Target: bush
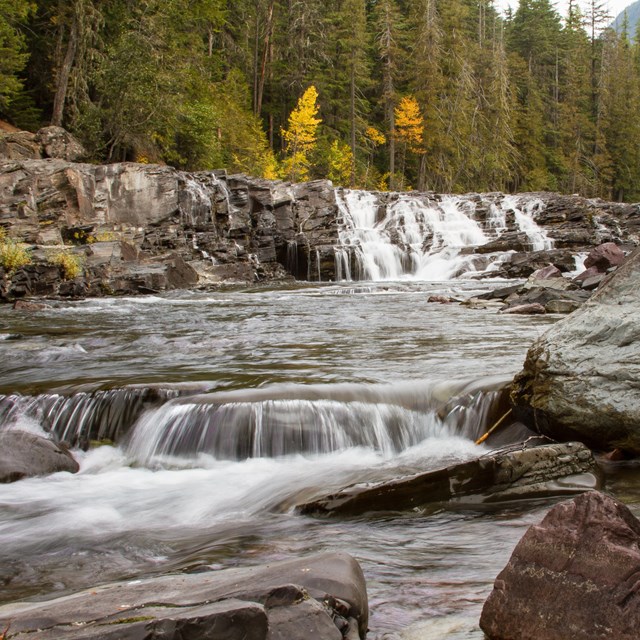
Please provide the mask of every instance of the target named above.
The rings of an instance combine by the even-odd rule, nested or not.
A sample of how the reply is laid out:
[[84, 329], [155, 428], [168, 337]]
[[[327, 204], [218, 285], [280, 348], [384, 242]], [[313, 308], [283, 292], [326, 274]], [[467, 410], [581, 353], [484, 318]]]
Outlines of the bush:
[[0, 265], [10, 276], [22, 267], [31, 263], [32, 259], [28, 246], [26, 244], [6, 238], [6, 233], [3, 229], [0, 233]]
[[77, 256], [66, 251], [59, 251], [48, 257], [50, 263], [59, 267], [62, 271], [64, 280], [68, 280], [73, 279], [81, 275], [82, 271], [82, 263], [80, 257]]

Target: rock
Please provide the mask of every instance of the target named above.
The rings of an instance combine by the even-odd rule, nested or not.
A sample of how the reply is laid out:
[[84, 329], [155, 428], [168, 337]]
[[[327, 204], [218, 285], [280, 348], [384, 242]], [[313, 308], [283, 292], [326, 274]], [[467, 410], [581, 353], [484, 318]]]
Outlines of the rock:
[[39, 311], [51, 308], [48, 305], [31, 301], [23, 300], [17, 300], [13, 305], [13, 309], [23, 311]]
[[368, 608], [365, 581], [359, 565], [351, 556], [339, 553], [323, 553], [311, 556], [254, 567], [159, 577], [100, 586], [64, 597], [37, 603], [16, 603], [0, 606], [0, 629], [10, 623], [12, 638], [23, 640], [79, 640], [87, 638], [164, 639], [250, 640], [309, 640], [339, 640], [354, 631], [348, 619], [355, 621], [355, 637], [365, 638], [368, 621]]
[[523, 286], [523, 290], [534, 289], [550, 289], [560, 291], [578, 290], [578, 286], [569, 279], [561, 277], [551, 277], [544, 279], [539, 279], [535, 277], [535, 273], [531, 275]]
[[636, 250], [620, 267], [605, 280], [598, 290], [581, 308], [553, 326], [529, 348], [523, 370], [515, 377], [512, 398], [516, 417], [530, 427], [555, 439], [577, 439], [602, 450], [619, 448], [640, 454], [640, 390], [637, 383], [640, 378], [640, 325], [637, 320], [640, 310], [640, 250]]
[[6, 430], [0, 432], [0, 483], [7, 483], [30, 477], [46, 475], [61, 471], [76, 473], [80, 467], [68, 450], [46, 438], [32, 433], [18, 430]]
[[55, 126], [48, 126], [39, 130], [35, 136], [35, 139], [41, 146], [44, 157], [61, 159], [72, 162], [77, 162], [83, 159], [87, 156], [87, 152], [79, 141], [72, 135], [63, 128]]
[[596, 267], [600, 272], [604, 272], [611, 268], [619, 266], [624, 262], [625, 256], [623, 252], [617, 245], [612, 242], [608, 242], [598, 246], [589, 253], [584, 263], [585, 268]]
[[522, 289], [522, 285], [519, 284], [506, 287], [502, 287], [498, 289], [481, 294], [476, 297], [476, 299], [481, 300], [504, 300], [509, 296], [518, 292]]
[[450, 501], [478, 504], [487, 504], [516, 499], [527, 499], [571, 494], [599, 487], [600, 475], [591, 452], [581, 443], [544, 445], [538, 447], [498, 450], [474, 460], [445, 468], [374, 485], [358, 484], [346, 488], [335, 494], [298, 506], [297, 511], [301, 514], [355, 516], [370, 512], [411, 510], [432, 504]]
[[554, 279], [562, 278], [562, 273], [555, 265], [551, 264], [547, 266], [542, 268], [535, 271], [531, 274], [530, 279], [536, 281]]
[[581, 282], [581, 288], [586, 291], [596, 290], [604, 280], [606, 276], [603, 274], [596, 275], [584, 278]]
[[0, 159], [7, 160], [14, 160], [41, 159], [41, 148], [35, 134], [23, 131], [17, 132], [0, 132]]
[[585, 291], [566, 291], [552, 287], [540, 286], [542, 287], [529, 288], [523, 287], [515, 294], [508, 296], [505, 300], [505, 306], [501, 309], [505, 312], [515, 307], [533, 305], [541, 305], [544, 309], [549, 302], [561, 300], [570, 301], [580, 305], [589, 298], [589, 293]]
[[594, 276], [601, 276], [602, 272], [595, 266], [593, 266], [587, 269], [586, 269], [574, 277], [573, 281], [579, 284], [584, 280]]
[[501, 265], [501, 269], [498, 273], [510, 278], [527, 278], [537, 270], [548, 267], [550, 263], [563, 273], [571, 271], [575, 269], [575, 260], [571, 251], [559, 249], [512, 254], [508, 262]]
[[519, 314], [523, 315], [542, 314], [546, 313], [545, 307], [538, 303], [531, 303], [527, 304], [518, 304], [514, 305], [502, 310], [502, 313], [509, 314]]
[[448, 304], [454, 302], [455, 300], [449, 296], [439, 295], [432, 295], [428, 297], [427, 302], [430, 303]]
[[11, 637], [21, 640], [101, 640], [162, 640], [191, 638], [195, 640], [269, 640], [269, 624], [265, 608], [259, 604], [232, 599], [221, 602], [198, 604], [194, 606], [168, 608], [161, 605], [145, 607], [127, 613], [136, 614], [125, 617], [117, 615], [81, 626], [75, 626], [71, 623], [61, 623], [49, 628], [49, 620], [43, 620], [43, 627], [35, 630], [29, 629], [15, 633], [13, 625], [11, 627]]
[[497, 577], [492, 592], [483, 608], [480, 626], [490, 640], [636, 640], [640, 626], [640, 595], [638, 591], [638, 576], [640, 572], [640, 523], [623, 504], [601, 493], [589, 492], [552, 508], [540, 524], [531, 526], [516, 547], [506, 567]]
[[564, 314], [568, 314], [580, 308], [581, 304], [577, 302], [572, 300], [560, 299], [554, 299], [545, 304], [544, 308], [547, 313]]

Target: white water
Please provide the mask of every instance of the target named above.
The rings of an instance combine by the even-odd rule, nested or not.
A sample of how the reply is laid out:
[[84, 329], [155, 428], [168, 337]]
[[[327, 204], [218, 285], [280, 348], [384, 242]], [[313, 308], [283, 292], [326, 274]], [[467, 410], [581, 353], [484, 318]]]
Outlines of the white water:
[[530, 245], [530, 250], [535, 251], [549, 250], [553, 248], [553, 240], [547, 235], [546, 231], [539, 226], [535, 220], [535, 214], [545, 206], [540, 199], [529, 200], [516, 196], [505, 196], [503, 203], [504, 210], [513, 212], [518, 229], [526, 234]]
[[[540, 517], [530, 506], [479, 517], [475, 512], [431, 511], [344, 520], [316, 519], [293, 514], [291, 507], [355, 482], [374, 481], [446, 465], [479, 454], [471, 435], [485, 423], [483, 390], [487, 375], [510, 376], [518, 369], [530, 342], [553, 321], [549, 318], [501, 317], [490, 311], [427, 303], [430, 294], [472, 295], [487, 285], [456, 283], [455, 287], [419, 284], [309, 287], [195, 293], [177, 292], [166, 296], [54, 302], [40, 314], [20, 314], [7, 307], [0, 310], [4, 331], [21, 339], [0, 342], [0, 371], [9, 408], [5, 414], [12, 425], [34, 429], [44, 424], [70, 436], [73, 428], [88, 438], [121, 431], [118, 426], [131, 419], [138, 422], [129, 432], [158, 427], [140, 447], [123, 434], [118, 444], [82, 453], [80, 474], [61, 473], [0, 486], [0, 602], [52, 597], [113, 580], [132, 580], [155, 574], [254, 565], [331, 549], [349, 552], [364, 566], [371, 609], [370, 640], [414, 638], [430, 620], [439, 619], [439, 636], [448, 640], [481, 639], [476, 619], [493, 581], [526, 526]], [[350, 437], [344, 449], [319, 451], [310, 446], [272, 457], [223, 458], [213, 450], [152, 447], [157, 434], [171, 430], [167, 417], [174, 408], [203, 413], [202, 434], [212, 434], [207, 421], [222, 405], [236, 424], [249, 414], [257, 433], [270, 423], [274, 435], [313, 426]], [[359, 435], [359, 420], [376, 423]], [[460, 380], [462, 375], [482, 381], [479, 387]], [[149, 384], [153, 393], [135, 395]], [[133, 415], [142, 400], [141, 415]]]
[[389, 281], [406, 279], [435, 282], [466, 277], [473, 273], [491, 269], [491, 264], [502, 259], [505, 254], [474, 255], [472, 250], [503, 234], [509, 227], [509, 216], [513, 221], [514, 229], [525, 234], [532, 250], [552, 249], [553, 242], [535, 220], [536, 215], [544, 205], [540, 199], [524, 199], [514, 196], [499, 196], [497, 201], [482, 201], [488, 210], [482, 227], [477, 219], [475, 199], [463, 196], [444, 196], [432, 199], [428, 195], [395, 194], [389, 204], [383, 204], [376, 193], [350, 190], [337, 192], [337, 201], [342, 219], [339, 231], [339, 245], [335, 250], [337, 280], [358, 280]]

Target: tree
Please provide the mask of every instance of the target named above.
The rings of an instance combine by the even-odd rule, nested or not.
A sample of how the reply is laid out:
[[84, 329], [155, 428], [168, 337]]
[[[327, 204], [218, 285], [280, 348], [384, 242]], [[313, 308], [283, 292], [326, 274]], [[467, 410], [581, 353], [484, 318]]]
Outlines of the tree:
[[394, 0], [382, 0], [376, 5], [375, 24], [377, 30], [376, 43], [381, 69], [382, 84], [381, 91], [385, 118], [388, 130], [389, 156], [389, 189], [393, 190], [395, 186], [395, 143], [396, 139], [395, 130], [395, 105], [397, 96], [396, 87], [396, 82], [400, 73], [399, 68], [401, 55], [400, 34], [403, 27], [402, 16]]
[[322, 120], [316, 117], [319, 110], [317, 103], [318, 92], [312, 84], [299, 99], [296, 107], [289, 115], [287, 129], [280, 132], [286, 145], [285, 150], [285, 157], [282, 168], [283, 177], [292, 181], [300, 181], [308, 179], [310, 166], [310, 155], [316, 144], [318, 127]]
[[35, 9], [34, 4], [25, 0], [0, 0], [0, 112], [5, 116], [9, 114], [11, 103], [23, 88], [23, 82], [19, 74], [25, 67], [29, 54], [25, 49], [25, 38], [19, 28], [20, 24], [24, 22]]
[[420, 154], [424, 152], [424, 120], [421, 113], [419, 104], [414, 96], [405, 96], [400, 101], [397, 107], [395, 107], [395, 129], [397, 140], [402, 144], [402, 153], [401, 174], [404, 182], [405, 176], [405, 167], [407, 151], [413, 154]]

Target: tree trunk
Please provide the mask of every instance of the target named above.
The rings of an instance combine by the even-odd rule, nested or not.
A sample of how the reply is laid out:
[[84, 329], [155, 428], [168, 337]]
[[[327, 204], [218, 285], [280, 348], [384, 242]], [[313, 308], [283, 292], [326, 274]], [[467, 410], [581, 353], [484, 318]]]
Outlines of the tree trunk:
[[55, 126], [62, 126], [64, 114], [64, 110], [70, 75], [75, 59], [78, 42], [78, 27], [75, 15], [71, 27], [65, 55], [62, 65], [57, 75], [56, 89], [51, 120], [51, 124]]
[[271, 0], [268, 9], [263, 53], [259, 79], [258, 84], [258, 88], [256, 104], [256, 115], [260, 114], [262, 110], [263, 97], [266, 75], [267, 61], [270, 57], [271, 38], [273, 27], [273, 22], [274, 4], [275, 0]]
[[350, 135], [350, 143], [352, 156], [351, 161], [351, 166], [350, 185], [353, 189], [355, 185], [356, 177], [355, 173], [356, 151], [356, 105], [355, 107], [356, 97], [355, 68], [355, 61], [356, 53], [354, 49], [352, 53], [352, 61], [350, 79], [350, 118], [351, 122]]

